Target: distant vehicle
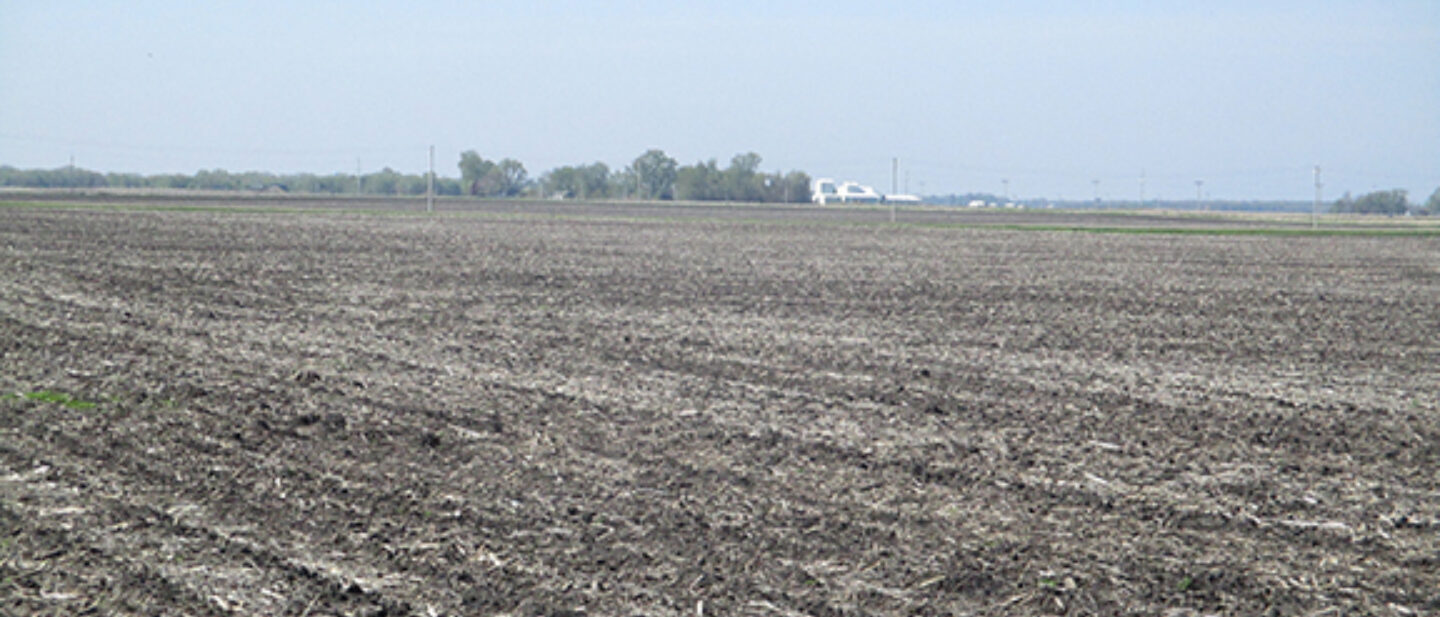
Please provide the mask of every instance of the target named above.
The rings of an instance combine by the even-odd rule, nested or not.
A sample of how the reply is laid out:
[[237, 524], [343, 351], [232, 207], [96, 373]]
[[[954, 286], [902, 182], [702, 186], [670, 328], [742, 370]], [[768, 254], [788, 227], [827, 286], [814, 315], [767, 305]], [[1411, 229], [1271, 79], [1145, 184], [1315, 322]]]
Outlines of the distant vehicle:
[[812, 201], [817, 204], [838, 203], [880, 203], [884, 198], [871, 187], [854, 182], [840, 182], [827, 178], [819, 178], [812, 183]]
[[919, 204], [923, 201], [919, 196], [911, 194], [895, 194], [893, 195], [885, 195], [883, 200], [887, 203], [904, 204]]

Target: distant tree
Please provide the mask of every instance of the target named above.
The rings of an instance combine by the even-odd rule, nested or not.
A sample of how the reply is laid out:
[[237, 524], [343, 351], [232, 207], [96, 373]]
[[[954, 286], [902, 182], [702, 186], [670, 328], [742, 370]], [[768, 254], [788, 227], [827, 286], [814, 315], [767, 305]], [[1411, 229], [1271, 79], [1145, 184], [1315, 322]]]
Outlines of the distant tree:
[[409, 174], [401, 177], [398, 183], [397, 190], [398, 193], [408, 195], [424, 195], [428, 190], [428, 181], [425, 175], [417, 174]]
[[1333, 213], [1355, 213], [1355, 201], [1351, 193], [1347, 191], [1331, 205], [1330, 210]]
[[810, 201], [810, 176], [802, 172], [764, 174], [758, 171], [761, 159], [757, 153], [747, 153], [734, 156], [728, 168], [721, 170], [714, 159], [679, 168], [675, 184], [675, 198], [685, 200], [717, 200], [772, 203], [791, 202], [803, 203]]
[[607, 183], [607, 193], [613, 197], [624, 199], [636, 198], [639, 190], [639, 184], [638, 177], [632, 167], [627, 167], [610, 173]]
[[1430, 196], [1427, 201], [1424, 210], [1424, 212], [1430, 215], [1440, 215], [1440, 188], [1437, 188]]
[[71, 166], [47, 170], [22, 170], [7, 166], [0, 175], [0, 185], [40, 188], [83, 188], [102, 187], [107, 185], [106, 176], [97, 172]]
[[287, 176], [283, 179], [290, 192], [316, 193], [321, 192], [318, 188], [318, 178], [314, 174], [302, 173]]
[[150, 187], [175, 189], [186, 188], [191, 183], [191, 178], [183, 174], [163, 174], [161, 175], [151, 176], [147, 179], [147, 183]]
[[278, 176], [272, 173], [256, 171], [248, 171], [242, 173], [233, 175], [234, 180], [233, 184], [240, 189], [258, 191], [284, 184], [283, 180]]
[[482, 188], [481, 183], [495, 168], [496, 164], [483, 158], [474, 150], [469, 150], [462, 153], [458, 165], [461, 172], [461, 181], [470, 195], [481, 195]]
[[[323, 176], [307, 173], [279, 175], [270, 172], [252, 171], [233, 173], [223, 169], [199, 170], [194, 175], [178, 174], [161, 174], [146, 176], [130, 173], [100, 173], [68, 166], [51, 170], [22, 170], [7, 166], [0, 166], [0, 186], [21, 186], [41, 188], [85, 188], [96, 187], [257, 191], [278, 188], [294, 193], [350, 194], [357, 192], [356, 176], [339, 173]], [[361, 177], [365, 193], [386, 195], [423, 195], [429, 186], [426, 177], [420, 174], [404, 174], [387, 167], [380, 171]], [[505, 175], [495, 178], [497, 185], [506, 187], [515, 182], [524, 183], [524, 167], [513, 161], [502, 166]], [[436, 193], [442, 195], [462, 195], [461, 182], [453, 178], [436, 178]]]
[[506, 158], [497, 163], [480, 157], [473, 149], [462, 153], [458, 164], [462, 177], [461, 181], [467, 189], [470, 195], [492, 197], [496, 196], [507, 197], [518, 195], [524, 188], [527, 182], [527, 173], [522, 163], [514, 159]]
[[520, 194], [528, 182], [528, 172], [520, 161], [510, 158], [505, 158], [497, 166], [497, 170], [500, 174], [500, 195], [509, 197]]
[[676, 199], [691, 201], [721, 199], [722, 189], [723, 172], [719, 169], [715, 158], [708, 161], [699, 162], [694, 165], [680, 167], [677, 171], [674, 193]]
[[339, 194], [349, 193], [355, 190], [356, 183], [354, 178], [346, 174], [331, 174], [326, 176], [316, 177], [314, 180], [315, 191], [324, 193]]
[[548, 198], [552, 196], [571, 197], [578, 196], [579, 183], [577, 179], [577, 168], [573, 166], [562, 166], [544, 173], [536, 180], [541, 189], [540, 198]]
[[764, 179], [758, 172], [759, 167], [762, 160], [759, 154], [752, 152], [743, 154], [738, 154], [732, 158], [730, 166], [725, 170], [722, 185], [723, 199], [731, 201], [754, 202], [762, 201], [765, 193]]
[[549, 195], [560, 195], [567, 198], [586, 199], [603, 199], [611, 196], [612, 190], [609, 168], [603, 162], [597, 162], [590, 165], [576, 166], [564, 166], [550, 171], [542, 177], [541, 183]]
[[1364, 213], [1375, 213], [1391, 215], [1402, 215], [1408, 213], [1410, 206], [1407, 197], [1407, 191], [1400, 189], [1391, 189], [1393, 190], [1372, 192], [1361, 197], [1357, 202], [1357, 208]]
[[377, 195], [393, 195], [402, 193], [399, 189], [403, 178], [401, 174], [387, 166], [380, 171], [365, 175], [362, 180], [362, 185], [365, 193]]
[[1365, 214], [1404, 215], [1409, 209], [1406, 190], [1401, 189], [1392, 189], [1390, 190], [1370, 192], [1353, 200], [1348, 192], [1337, 202], [1334, 211]]
[[638, 197], [642, 199], [673, 199], [673, 188], [677, 174], [677, 162], [658, 149], [652, 149], [639, 156], [632, 164], [632, 168], [637, 177], [639, 192]]
[[145, 180], [142, 175], [130, 173], [130, 174], [110, 172], [106, 176], [106, 186], [120, 188], [137, 188], [145, 186]]
[[601, 162], [597, 162], [580, 168], [580, 177], [583, 190], [581, 195], [589, 199], [600, 199], [613, 197], [611, 181], [611, 174], [608, 166]]
[[799, 171], [792, 171], [782, 177], [778, 172], [774, 176], [777, 180], [770, 186], [770, 197], [768, 201], [776, 202], [807, 203], [811, 200], [811, 177], [806, 173]]
[[540, 180], [548, 196], [558, 196], [562, 198], [569, 198], [584, 199], [588, 197], [581, 166], [563, 166], [545, 173]]
[[515, 159], [507, 158], [493, 165], [478, 182], [479, 190], [478, 194], [483, 196], [506, 197], [512, 197], [517, 195], [523, 190], [527, 180], [527, 173], [523, 165]]
[[241, 188], [240, 178], [231, 175], [225, 169], [218, 169], [211, 170], [199, 170], [192, 178], [188, 188], [204, 190], [233, 190]]
[[437, 195], [458, 196], [464, 194], [464, 190], [461, 181], [454, 178], [436, 178], [435, 183], [435, 191]]

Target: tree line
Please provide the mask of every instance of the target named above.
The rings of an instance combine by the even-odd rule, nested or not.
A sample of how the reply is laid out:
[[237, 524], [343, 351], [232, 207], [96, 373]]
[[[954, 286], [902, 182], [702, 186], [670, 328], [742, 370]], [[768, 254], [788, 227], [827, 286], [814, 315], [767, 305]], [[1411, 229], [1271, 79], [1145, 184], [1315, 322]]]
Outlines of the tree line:
[[766, 173], [759, 170], [763, 158], [753, 152], [735, 155], [727, 168], [721, 169], [714, 158], [683, 167], [660, 149], [651, 149], [640, 155], [624, 168], [613, 170], [603, 162], [558, 167], [530, 180], [522, 163], [512, 159], [488, 161], [472, 150], [461, 153], [461, 183], [471, 195], [489, 197], [533, 196], [554, 199], [626, 199], [760, 202], [810, 202], [810, 175], [800, 171]]
[[1415, 214], [1440, 215], [1440, 187], [1430, 196], [1424, 205], [1410, 204], [1406, 190], [1395, 189], [1376, 191], [1356, 197], [1347, 192], [1331, 206], [1331, 212], [1338, 213], [1376, 214], [1393, 215]]
[[[713, 159], [684, 167], [659, 149], [650, 149], [621, 169], [613, 170], [603, 163], [557, 167], [533, 179], [521, 162], [512, 158], [490, 161], [471, 149], [462, 153], [458, 165], [460, 178], [435, 178], [436, 195], [507, 198], [680, 200], [766, 202], [808, 202], [810, 198], [810, 175], [800, 171], [765, 173], [760, 170], [761, 156], [753, 152], [736, 155], [725, 169]], [[0, 165], [0, 186], [38, 188], [117, 188], [258, 191], [344, 195], [425, 195], [428, 185], [427, 174], [404, 174], [389, 168], [367, 174], [278, 174], [266, 172], [232, 173], [222, 169], [201, 170], [193, 174], [164, 174], [102, 173], [71, 166], [47, 170], [24, 170]]]
[[[76, 167], [66, 167], [48, 170], [25, 170], [0, 165], [0, 186], [36, 188], [117, 188], [240, 191], [275, 191], [324, 194], [409, 195], [424, 195], [427, 189], [426, 175], [401, 173], [387, 167], [380, 171], [358, 175], [350, 174], [278, 174], [263, 172], [232, 173], [222, 169], [201, 170], [193, 174], [165, 174], [145, 175], [130, 173], [101, 173]], [[463, 195], [460, 182], [452, 178], [436, 178], [436, 193], [440, 195]]]

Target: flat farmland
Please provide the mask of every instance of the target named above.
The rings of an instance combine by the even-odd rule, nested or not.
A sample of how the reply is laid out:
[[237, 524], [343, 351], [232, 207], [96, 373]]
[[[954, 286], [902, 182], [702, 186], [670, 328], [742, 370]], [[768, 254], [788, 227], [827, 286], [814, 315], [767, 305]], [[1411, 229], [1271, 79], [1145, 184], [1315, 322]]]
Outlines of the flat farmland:
[[[822, 209], [754, 210], [745, 215], [668, 216], [651, 207], [523, 212], [392, 213], [316, 208], [124, 206], [0, 206], [0, 614], [680, 616], [1039, 615], [1415, 615], [1440, 613], [1440, 237], [1206, 233], [1105, 233], [892, 224]], [[1227, 220], [1222, 229], [1264, 230], [1266, 224]]]

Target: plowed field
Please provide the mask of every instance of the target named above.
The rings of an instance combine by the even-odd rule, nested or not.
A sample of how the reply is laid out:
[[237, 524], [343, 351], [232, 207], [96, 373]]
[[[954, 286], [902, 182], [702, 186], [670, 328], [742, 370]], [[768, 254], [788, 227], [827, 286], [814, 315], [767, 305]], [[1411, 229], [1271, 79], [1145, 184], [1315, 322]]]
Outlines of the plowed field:
[[1424, 237], [1087, 233], [829, 223], [823, 213], [765, 221], [665, 220], [603, 212], [577, 216], [416, 215], [4, 206], [0, 221], [0, 615], [742, 615], [1408, 615], [1440, 613], [1440, 238]]

